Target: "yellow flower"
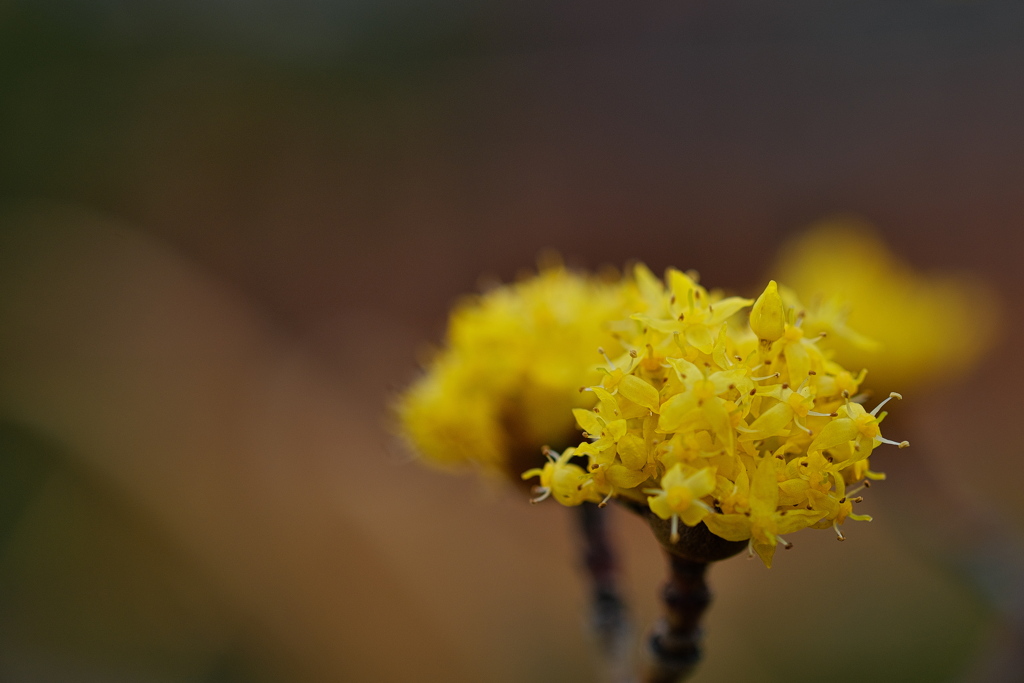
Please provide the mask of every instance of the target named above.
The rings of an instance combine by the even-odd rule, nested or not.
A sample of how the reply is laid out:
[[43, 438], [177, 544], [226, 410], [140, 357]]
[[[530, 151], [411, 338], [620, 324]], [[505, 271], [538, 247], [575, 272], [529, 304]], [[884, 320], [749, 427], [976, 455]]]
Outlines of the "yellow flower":
[[737, 541], [750, 539], [751, 550], [759, 555], [766, 566], [770, 568], [776, 545], [780, 542], [788, 548], [792, 545], [781, 536], [807, 527], [821, 519], [824, 513], [811, 509], [799, 509], [779, 508], [779, 487], [773, 457], [762, 458], [755, 471], [751, 483], [749, 511], [743, 514], [724, 514], [711, 516], [705, 519], [707, 525], [712, 532], [728, 540]]
[[[587, 388], [598, 399], [593, 409], [577, 408], [573, 414], [587, 439], [573, 453], [587, 461], [588, 480], [581, 492], [645, 502], [656, 516], [672, 522], [671, 540], [679, 539], [678, 524], [705, 524], [710, 531], [730, 541], [746, 540], [769, 567], [777, 544], [790, 545], [782, 536], [804, 528], [834, 528], [839, 539], [844, 538], [839, 528], [846, 519], [866, 519], [853, 513], [853, 504], [861, 499], [847, 494], [847, 483], [876, 475], [868, 470], [867, 459], [880, 444], [907, 445], [881, 436], [882, 404], [868, 412], [856, 401], [864, 373], [852, 374], [821, 349], [822, 336], [806, 332], [799, 302], [786, 303], [774, 281], [755, 302], [705, 290], [693, 276], [670, 268], [664, 285], [640, 265], [626, 285], [628, 302], [638, 309], [614, 324], [622, 350], [619, 359], [607, 358], [601, 383]], [[736, 314], [753, 303], [750, 322]], [[565, 498], [576, 505], [583, 494], [569, 491]]]
[[423, 374], [398, 400], [396, 408], [401, 432], [426, 462], [444, 466], [478, 464], [491, 471], [517, 474], [541, 458], [541, 448], [547, 443], [561, 448], [578, 439], [570, 409], [593, 406], [593, 393], [580, 393], [579, 388], [600, 381], [598, 346], [620, 353], [611, 321], [626, 317], [627, 292], [622, 283], [574, 273], [560, 266], [549, 266], [534, 276], [465, 300], [451, 314], [445, 347], [436, 353]]
[[792, 289], [786, 297], [792, 307], [797, 299], [807, 304], [806, 334], [828, 333], [825, 348], [835, 350], [835, 358], [850, 368], [870, 367], [869, 379], [874, 388], [897, 385], [904, 389], [955, 377], [971, 367], [993, 341], [998, 309], [993, 293], [986, 286], [959, 274], [921, 274], [892, 254], [872, 227], [855, 219], [839, 219], [819, 224], [784, 248], [772, 272]]
[[539, 496], [531, 500], [534, 504], [552, 496], [565, 506], [577, 506], [586, 501], [596, 502], [602, 498], [593, 487], [589, 487], [587, 474], [583, 469], [568, 461], [573, 457], [575, 448], [569, 447], [560, 455], [544, 448], [544, 454], [549, 460], [542, 468], [533, 468], [521, 474], [524, 480], [536, 477], [540, 477], [540, 484], [535, 489]]
[[[869, 519], [853, 511], [867, 480], [883, 478], [869, 469], [868, 460], [879, 445], [909, 445], [882, 437], [883, 402], [869, 412], [860, 403], [864, 369], [853, 372], [840, 364], [826, 345], [838, 334], [862, 343], [846, 326], [844, 311], [803, 306], [783, 284], [771, 281], [756, 301], [704, 289], [696, 274], [669, 268], [663, 282], [640, 264], [626, 278], [610, 282], [552, 267], [516, 284], [500, 287], [461, 304], [451, 316], [446, 345], [397, 404], [403, 432], [428, 462], [453, 465], [475, 463], [491, 470], [523, 472], [522, 479], [536, 479], [534, 503], [549, 497], [568, 507], [622, 498], [671, 523], [670, 541], [679, 542], [679, 524], [700, 525], [730, 541], [746, 541], [769, 567], [778, 544], [791, 547], [784, 535], [806, 528], [833, 528], [840, 539], [846, 519]], [[547, 462], [535, 467], [544, 443], [556, 445], [561, 453], [544, 448]]]
[[679, 539], [678, 524], [680, 518], [688, 526], [695, 526], [713, 510], [700, 499], [710, 494], [716, 487], [715, 468], [707, 467], [697, 470], [690, 468], [684, 469], [683, 465], [677, 463], [665, 473], [661, 481], [662, 488], [654, 489], [645, 489], [645, 493], [653, 494], [647, 501], [651, 510], [662, 519], [667, 520], [671, 519], [671, 540], [675, 542]]

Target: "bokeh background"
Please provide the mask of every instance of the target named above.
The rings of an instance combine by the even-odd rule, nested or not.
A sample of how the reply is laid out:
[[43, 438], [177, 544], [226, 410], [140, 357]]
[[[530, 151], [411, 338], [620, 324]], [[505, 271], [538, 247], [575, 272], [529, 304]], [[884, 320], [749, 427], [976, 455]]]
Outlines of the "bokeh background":
[[[303, 681], [596, 681], [571, 519], [558, 505], [527, 506], [519, 492], [422, 468], [393, 436], [388, 402], [416, 374], [418, 353], [442, 334], [447, 307], [486, 278], [509, 280], [550, 247], [583, 268], [641, 260], [699, 270], [705, 283], [755, 291], [783, 239], [838, 211], [866, 218], [916, 268], [977, 272], [1000, 291], [1004, 314], [1001, 342], [972, 374], [901, 402], [902, 425], [918, 459], [900, 467], [895, 449], [876, 464], [895, 474], [863, 504], [877, 521], [849, 526], [847, 543], [806, 531], [770, 571], [741, 557], [716, 566], [705, 663], [694, 681], [1015, 681], [1022, 609], [1020, 399], [1024, 223], [1024, 7], [1015, 1], [647, 2], [220, 0], [0, 0], [0, 680], [299, 683]], [[663, 561], [641, 523], [613, 510], [614, 534], [623, 547], [626, 587], [638, 625], [654, 619]], [[964, 513], [963, 498], [983, 507], [985, 548], [974, 547], [976, 512]]]

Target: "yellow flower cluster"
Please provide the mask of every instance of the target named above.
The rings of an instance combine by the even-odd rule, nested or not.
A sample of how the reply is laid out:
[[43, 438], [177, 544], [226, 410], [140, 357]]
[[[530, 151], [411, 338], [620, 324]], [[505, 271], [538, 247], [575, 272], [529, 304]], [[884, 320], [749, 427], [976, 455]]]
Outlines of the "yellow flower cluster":
[[959, 274], [928, 275], [918, 272], [891, 253], [872, 226], [852, 218], [830, 220], [817, 225], [785, 247], [772, 273], [792, 289], [783, 296], [795, 303], [797, 296], [807, 305], [808, 318], [803, 328], [810, 334], [828, 332], [827, 346], [838, 360], [855, 367], [870, 367], [872, 387], [889, 383], [908, 388], [956, 377], [971, 367], [992, 344], [998, 316], [994, 293], [977, 281]]
[[596, 349], [603, 346], [617, 353], [622, 349], [611, 332], [607, 321], [622, 317], [627, 294], [618, 279], [579, 275], [559, 265], [548, 265], [536, 275], [462, 301], [451, 314], [444, 348], [435, 353], [422, 376], [398, 399], [397, 410], [401, 431], [428, 463], [444, 466], [476, 464], [494, 472], [506, 472], [514, 477], [541, 458], [542, 445], [568, 445], [578, 438], [570, 410], [593, 405], [593, 394], [581, 394], [578, 387], [599, 381]]
[[[838, 365], [819, 346], [819, 338], [805, 335], [803, 308], [786, 305], [773, 281], [756, 302], [705, 290], [691, 275], [670, 268], [664, 283], [643, 266], [636, 266], [632, 280], [623, 282], [629, 314], [607, 320], [623, 351], [618, 357], [606, 359], [602, 379], [584, 390], [596, 398], [595, 407], [572, 410], [587, 441], [560, 454], [549, 451], [546, 465], [523, 473], [524, 478], [540, 477], [537, 501], [550, 495], [564, 505], [606, 501], [615, 496], [646, 502], [658, 517], [671, 521], [674, 539], [680, 522], [692, 526], [703, 523], [716, 535], [732, 541], [746, 541], [769, 567], [777, 544], [790, 545], [782, 536], [804, 528], [833, 528], [842, 540], [840, 526], [847, 519], [869, 519], [853, 513], [857, 490], [846, 487], [863, 479], [882, 477], [869, 470], [869, 456], [880, 443], [907, 446], [881, 437], [882, 403], [869, 412], [856, 401], [864, 373], [854, 374]], [[748, 325], [736, 314], [753, 304]]]

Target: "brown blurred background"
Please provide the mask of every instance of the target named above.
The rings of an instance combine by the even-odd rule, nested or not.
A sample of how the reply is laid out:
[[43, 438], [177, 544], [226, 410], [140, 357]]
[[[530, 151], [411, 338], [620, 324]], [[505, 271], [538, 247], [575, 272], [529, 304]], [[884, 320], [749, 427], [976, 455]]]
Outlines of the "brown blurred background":
[[[1005, 309], [1004, 340], [971, 378], [902, 403], [904, 434], [940, 481], [982, 504], [1007, 532], [980, 574], [947, 527], [967, 520], [952, 499], [943, 517], [920, 512], [892, 479], [870, 492], [871, 524], [849, 525], [847, 543], [806, 531], [771, 571], [739, 557], [715, 568], [706, 660], [695, 681], [890, 681], [1019, 680], [988, 665], [1023, 603], [1018, 534], [1024, 514], [1019, 426], [1024, 236], [1024, 4], [1009, 1], [584, 3], [438, 0], [367, 1], [0, 0], [0, 681], [266, 682], [345, 681], [595, 681], [570, 518], [556, 505], [528, 506], [518, 493], [420, 468], [392, 437], [388, 401], [415, 374], [417, 352], [440, 337], [448, 305], [486, 276], [510, 279], [550, 246], [585, 268], [638, 259], [699, 270], [708, 285], [756, 288], [781, 241], [828, 214], [850, 211], [875, 223], [895, 249], [919, 268], [976, 270], [1000, 288]], [[638, 624], [650, 623], [663, 568], [653, 541], [637, 521], [611, 511]]]

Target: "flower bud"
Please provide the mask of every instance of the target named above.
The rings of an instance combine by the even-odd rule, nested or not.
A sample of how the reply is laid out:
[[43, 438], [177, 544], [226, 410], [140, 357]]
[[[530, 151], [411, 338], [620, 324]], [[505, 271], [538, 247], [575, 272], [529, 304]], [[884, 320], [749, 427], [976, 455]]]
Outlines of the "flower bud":
[[781, 338], [785, 331], [785, 310], [783, 302], [778, 290], [776, 282], [772, 280], [754, 303], [750, 316], [750, 328], [762, 341], [773, 342]]

